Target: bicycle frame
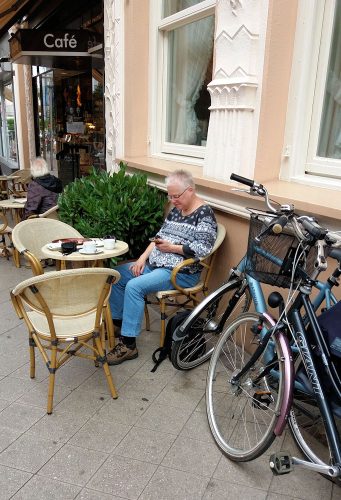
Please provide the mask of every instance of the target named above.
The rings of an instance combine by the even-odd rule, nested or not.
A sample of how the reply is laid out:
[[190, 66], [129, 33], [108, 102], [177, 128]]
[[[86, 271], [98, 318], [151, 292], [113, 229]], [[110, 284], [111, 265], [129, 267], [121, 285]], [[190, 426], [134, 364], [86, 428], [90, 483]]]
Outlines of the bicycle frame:
[[[328, 397], [326, 395], [324, 387], [320, 384], [321, 375], [315, 361], [313, 352], [308, 337], [300, 310], [302, 305], [309, 321], [313, 340], [319, 347], [323, 364], [330, 370], [330, 357], [327, 346], [321, 340], [323, 336], [316, 319], [313, 306], [308, 296], [300, 295], [289, 312], [288, 317], [289, 321], [293, 325], [298, 346], [307, 374], [311, 383], [313, 392], [315, 396], [324, 421], [329, 444], [332, 455], [336, 464], [341, 465], [341, 441], [337, 430], [333, 413]], [[339, 399], [341, 395], [341, 385], [339, 380], [332, 377], [331, 379]]]

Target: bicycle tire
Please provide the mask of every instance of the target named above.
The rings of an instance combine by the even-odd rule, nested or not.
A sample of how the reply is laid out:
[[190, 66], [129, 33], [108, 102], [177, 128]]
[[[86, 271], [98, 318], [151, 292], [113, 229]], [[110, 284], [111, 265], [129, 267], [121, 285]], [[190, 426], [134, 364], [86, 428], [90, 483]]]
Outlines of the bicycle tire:
[[[312, 391], [309, 391], [309, 381], [306, 392], [295, 390], [293, 404], [288, 419], [289, 429], [297, 445], [307, 459], [313, 463], [324, 465], [330, 465], [332, 460], [328, 444], [327, 436], [322, 416], [315, 397]], [[334, 413], [334, 417], [340, 436], [341, 434], [341, 411], [339, 407]], [[299, 373], [302, 368], [302, 364], [297, 371]], [[337, 483], [340, 484], [340, 478]]]
[[210, 429], [217, 444], [227, 457], [234, 461], [243, 462], [255, 459], [264, 453], [275, 439], [274, 429], [280, 414], [284, 391], [284, 368], [281, 358], [281, 349], [276, 335], [272, 335], [270, 339], [274, 348], [271, 354], [271, 365], [278, 376], [274, 377], [269, 373], [257, 381], [256, 377], [260, 374], [266, 365], [265, 356], [269, 355], [268, 347], [248, 370], [237, 385], [231, 383], [231, 377], [239, 372], [250, 358], [250, 354], [258, 346], [259, 325], [267, 328], [271, 326], [264, 320], [260, 321], [261, 315], [254, 313], [244, 313], [229, 324], [226, 330], [219, 340], [212, 356], [208, 371], [206, 393], [206, 407]]
[[174, 341], [172, 346], [171, 361], [174, 367], [179, 370], [188, 370], [200, 365], [210, 358], [214, 348], [227, 320], [249, 310], [251, 302], [249, 289], [247, 286], [234, 306], [227, 318], [224, 318], [224, 324], [220, 324], [223, 312], [225, 312], [230, 301], [243, 284], [243, 279], [226, 283], [207, 297], [202, 303], [197, 306], [185, 322], [185, 326], [181, 340]]

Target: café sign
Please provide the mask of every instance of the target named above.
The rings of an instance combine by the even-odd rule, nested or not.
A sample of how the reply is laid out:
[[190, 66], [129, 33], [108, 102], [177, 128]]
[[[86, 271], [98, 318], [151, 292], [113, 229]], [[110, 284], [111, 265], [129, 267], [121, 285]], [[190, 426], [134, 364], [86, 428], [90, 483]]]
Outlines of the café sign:
[[72, 67], [79, 62], [80, 58], [87, 58], [90, 62], [94, 57], [102, 58], [101, 54], [94, 55], [89, 53], [94, 47], [100, 46], [103, 42], [99, 34], [86, 29], [78, 30], [52, 31], [47, 31], [35, 29], [20, 29], [9, 39], [11, 62], [54, 67], [67, 67], [67, 61], [62, 61], [61, 57], [67, 58], [71, 56], [73, 59], [69, 61]]

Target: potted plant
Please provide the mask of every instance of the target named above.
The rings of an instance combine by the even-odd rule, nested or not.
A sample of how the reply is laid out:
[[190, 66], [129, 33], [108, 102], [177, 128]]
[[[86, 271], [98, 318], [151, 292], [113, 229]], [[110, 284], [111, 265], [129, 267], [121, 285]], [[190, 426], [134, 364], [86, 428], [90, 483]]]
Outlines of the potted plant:
[[107, 235], [115, 235], [116, 238], [127, 242], [129, 246], [129, 252], [127, 258], [137, 258], [144, 250], [148, 242], [149, 237], [155, 235], [163, 221], [166, 195], [158, 189], [147, 184], [147, 175], [140, 173], [126, 176], [126, 164], [121, 162], [119, 172], [110, 175], [106, 172], [92, 169], [89, 176], [78, 179], [66, 186], [58, 201], [60, 219], [77, 229], [85, 237], [103, 237]]

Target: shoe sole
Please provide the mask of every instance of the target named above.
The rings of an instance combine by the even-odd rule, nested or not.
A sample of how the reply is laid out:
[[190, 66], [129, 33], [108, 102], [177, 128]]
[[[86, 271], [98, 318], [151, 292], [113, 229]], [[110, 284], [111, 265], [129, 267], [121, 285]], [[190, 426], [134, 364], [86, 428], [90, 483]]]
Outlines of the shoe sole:
[[115, 361], [111, 361], [107, 360], [108, 364], [108, 365], [113, 366], [118, 365], [124, 362], [124, 361], [136, 359], [138, 357], [138, 353], [135, 354], [129, 357], [124, 357], [126, 358]]

